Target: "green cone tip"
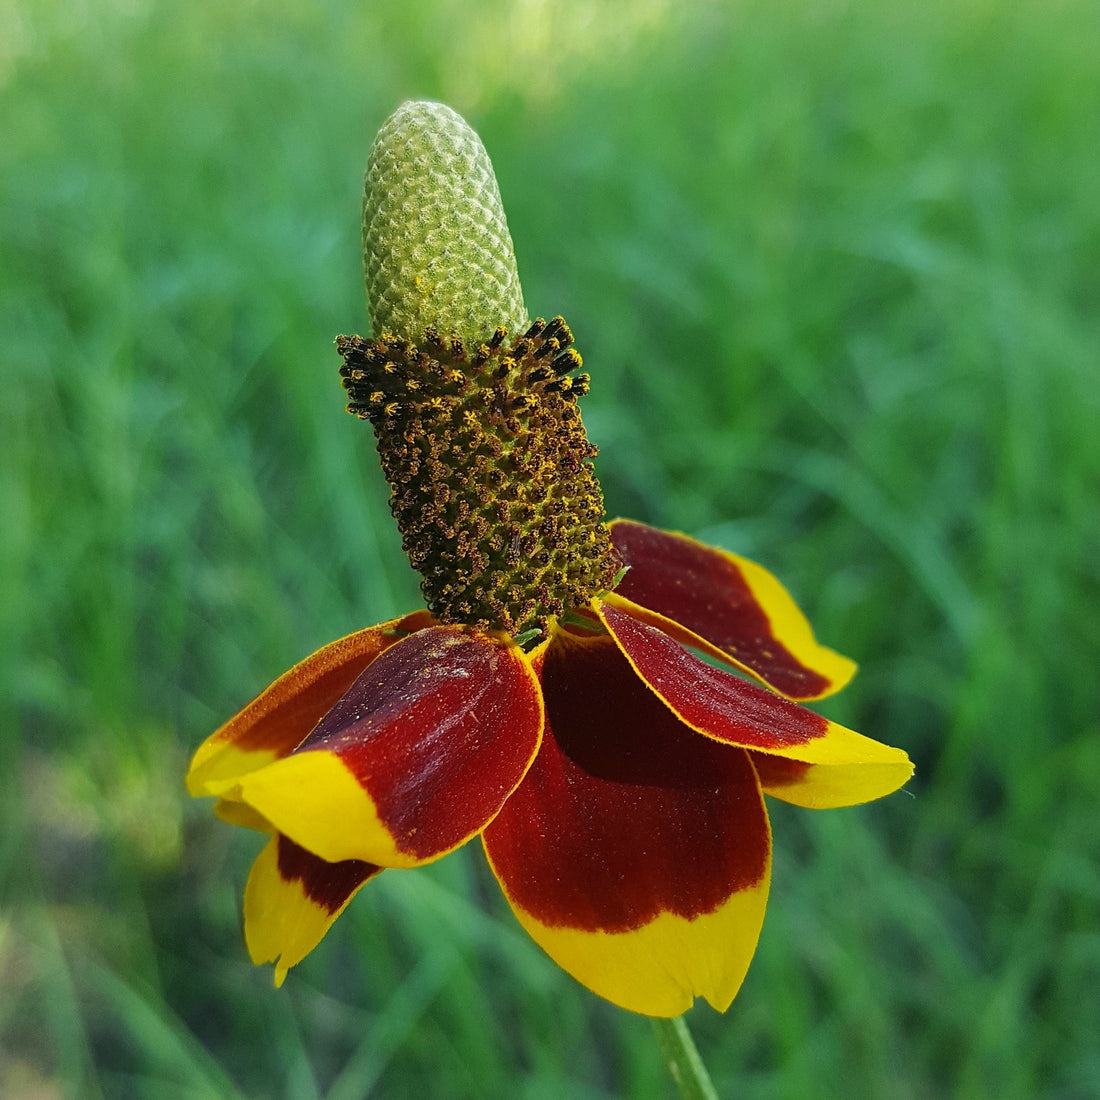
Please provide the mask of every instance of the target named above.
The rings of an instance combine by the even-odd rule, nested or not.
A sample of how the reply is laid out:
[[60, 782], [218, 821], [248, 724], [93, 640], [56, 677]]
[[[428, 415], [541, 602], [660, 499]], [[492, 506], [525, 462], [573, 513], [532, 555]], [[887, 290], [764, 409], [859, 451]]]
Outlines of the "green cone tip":
[[364, 266], [368, 309], [375, 337], [386, 334], [420, 344], [429, 325], [475, 347], [489, 338], [500, 324], [513, 334], [524, 330], [528, 323], [513, 247], [492, 165], [482, 142], [461, 116], [444, 104], [410, 100], [399, 107], [381, 127], [371, 147], [364, 184], [363, 217]]

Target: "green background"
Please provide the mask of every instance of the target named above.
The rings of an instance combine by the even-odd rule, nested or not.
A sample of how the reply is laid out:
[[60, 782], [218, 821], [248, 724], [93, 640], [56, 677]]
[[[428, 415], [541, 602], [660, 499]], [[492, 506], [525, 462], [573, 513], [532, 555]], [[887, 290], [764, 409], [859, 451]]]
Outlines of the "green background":
[[1098, 505], [1100, 498], [1100, 7], [1091, 1], [833, 0], [605, 4], [542, 0], [466, 4], [2, 0], [0, 22], [0, 1094], [16, 1097], [664, 1097], [671, 1093], [647, 1023], [598, 1001], [553, 966], [515, 925], [475, 846], [424, 871], [381, 875], [278, 993], [240, 944], [239, 894], [259, 841], [185, 799], [181, 776], [198, 741], [286, 666], [335, 636], [417, 606], [367, 429], [344, 414], [332, 336], [365, 328], [358, 239], [360, 177], [373, 131], [405, 96], [444, 99], [478, 129], [496, 164], [531, 312], [567, 315], [594, 381], [584, 406], [610, 511], [684, 531], [761, 560], [788, 582], [826, 641], [861, 661], [862, 673], [826, 713], [911, 753], [919, 769], [908, 791], [863, 808], [815, 813], [773, 803], [777, 858], [768, 920], [747, 983], [725, 1017], [698, 1006], [690, 1022], [723, 1097], [1092, 1097], [1100, 1087], [1100, 812]]

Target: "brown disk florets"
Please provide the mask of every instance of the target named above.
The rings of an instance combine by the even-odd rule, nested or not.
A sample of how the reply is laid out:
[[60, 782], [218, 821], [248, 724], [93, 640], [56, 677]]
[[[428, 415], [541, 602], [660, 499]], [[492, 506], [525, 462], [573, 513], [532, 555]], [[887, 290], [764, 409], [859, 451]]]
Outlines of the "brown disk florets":
[[546, 634], [549, 619], [584, 605], [597, 592], [610, 588], [621, 565], [603, 525], [603, 497], [591, 463], [597, 449], [587, 439], [575, 399], [587, 392], [588, 375], [572, 375], [582, 364], [565, 321], [558, 316], [546, 324], [541, 318], [509, 345], [504, 328], [498, 328], [489, 341], [472, 350], [429, 327], [420, 346], [384, 335], [377, 340], [345, 335], [337, 338], [349, 411], [373, 424], [383, 468], [392, 489], [390, 504], [411, 563], [423, 577], [422, 588], [430, 611], [442, 621], [500, 630], [514, 636], [534, 630]]

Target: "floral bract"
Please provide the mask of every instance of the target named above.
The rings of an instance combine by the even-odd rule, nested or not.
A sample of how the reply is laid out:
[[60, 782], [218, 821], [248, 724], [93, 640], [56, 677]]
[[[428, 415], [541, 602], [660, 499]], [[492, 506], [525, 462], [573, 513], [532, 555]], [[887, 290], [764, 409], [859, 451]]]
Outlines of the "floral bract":
[[[329, 643], [284, 674], [197, 749], [187, 780], [193, 796], [215, 796], [224, 820], [271, 834], [244, 891], [245, 936], [253, 961], [275, 963], [276, 981], [313, 949], [356, 892], [380, 871], [431, 863], [479, 835], [490, 865], [521, 925], [558, 964], [599, 995], [627, 1009], [656, 1016], [678, 1016], [700, 995], [724, 1011], [742, 983], [759, 936], [770, 882], [771, 838], [764, 794], [813, 809], [844, 806], [879, 798], [904, 785], [913, 770], [906, 754], [836, 724], [799, 705], [839, 691], [854, 674], [854, 663], [820, 644], [787, 590], [760, 565], [686, 537], [625, 519], [607, 523], [576, 401], [589, 385], [564, 320], [535, 320], [507, 335], [523, 308], [502, 213], [491, 213], [486, 249], [498, 247], [499, 312], [447, 313], [484, 289], [475, 263], [453, 275], [467, 293], [419, 275], [425, 250], [414, 229], [393, 235], [390, 221], [439, 206], [443, 220], [424, 229], [424, 240], [435, 243], [470, 177], [483, 180], [470, 208], [500, 204], [480, 143], [457, 116], [436, 104], [407, 104], [383, 128], [372, 154], [365, 225], [368, 286], [404, 331], [338, 340], [350, 411], [372, 423], [409, 559], [422, 574], [427, 608]], [[380, 179], [401, 154], [428, 176], [390, 212]], [[454, 323], [408, 329], [442, 310]], [[421, 298], [439, 285], [445, 304]]]

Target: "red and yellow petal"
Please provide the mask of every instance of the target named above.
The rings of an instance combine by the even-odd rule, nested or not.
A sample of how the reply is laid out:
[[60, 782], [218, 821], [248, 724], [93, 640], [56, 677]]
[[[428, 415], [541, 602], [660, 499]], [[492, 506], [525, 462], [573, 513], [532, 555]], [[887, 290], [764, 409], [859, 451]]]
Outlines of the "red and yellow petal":
[[388, 867], [411, 867], [444, 856], [483, 829], [517, 787], [537, 752], [543, 725], [542, 695], [529, 658], [511, 641], [449, 626], [432, 626], [402, 639], [375, 660], [291, 755], [240, 778], [234, 795], [298, 844], [328, 862], [357, 859]]
[[244, 920], [246, 944], [252, 961], [258, 965], [268, 962], [275, 963], [275, 985], [281, 985], [289, 968], [297, 964], [317, 945], [357, 891], [382, 868], [356, 860], [331, 863], [323, 861], [280, 834], [275, 834], [254, 862], [244, 893]]
[[819, 807], [851, 805], [879, 798], [900, 788], [913, 774], [913, 766], [904, 751], [880, 743], [833, 722], [769, 690], [704, 661], [653, 625], [644, 623], [608, 601], [596, 603], [597, 614], [641, 680], [689, 727], [718, 741], [811, 767], [759, 766], [761, 782], [766, 792], [802, 805]]
[[856, 663], [817, 642], [809, 623], [787, 590], [771, 573], [751, 560], [711, 547], [682, 534], [662, 531], [634, 521], [618, 519], [609, 524], [612, 541], [625, 565], [630, 566], [615, 591], [633, 603], [674, 621], [696, 637], [685, 642], [749, 669], [772, 688], [793, 699], [808, 700], [821, 698], [840, 690], [856, 672]]
[[754, 952], [764, 915], [770, 875], [770, 831], [757, 780], [746, 753], [695, 735], [652, 695], [607, 635], [582, 638], [559, 632], [539, 660], [548, 720], [541, 750], [523, 782], [482, 836], [488, 859], [520, 923], [558, 964], [597, 994], [629, 1010], [656, 1016], [678, 1016], [700, 995], [723, 1011], [736, 995]]
[[290, 753], [373, 660], [407, 635], [434, 622], [427, 612], [421, 611], [350, 634], [319, 649], [278, 678], [256, 698], [204, 741], [193, 757], [187, 777], [188, 790], [193, 796], [226, 795], [242, 776]]

